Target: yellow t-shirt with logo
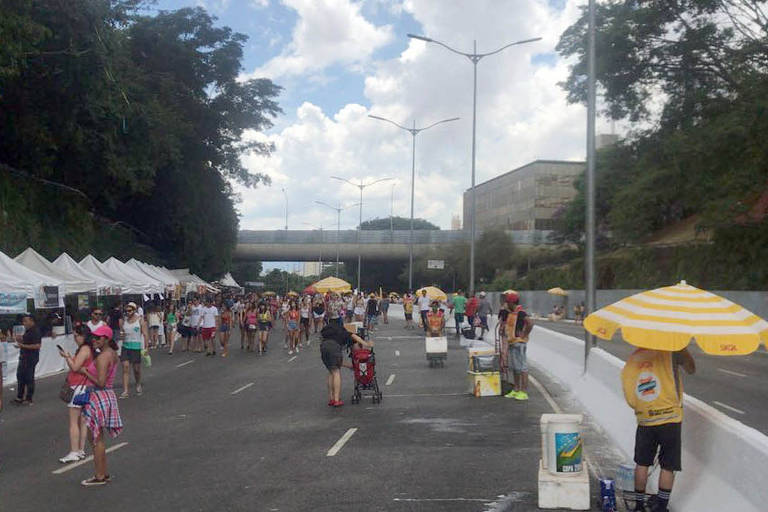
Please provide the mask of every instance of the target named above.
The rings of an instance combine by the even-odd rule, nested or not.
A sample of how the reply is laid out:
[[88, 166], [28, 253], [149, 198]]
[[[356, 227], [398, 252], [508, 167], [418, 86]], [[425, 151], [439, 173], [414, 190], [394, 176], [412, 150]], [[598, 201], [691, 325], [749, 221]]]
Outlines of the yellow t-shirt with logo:
[[683, 388], [679, 372], [675, 370], [674, 356], [673, 352], [637, 349], [627, 360], [621, 374], [624, 395], [627, 402], [635, 412], [638, 425], [645, 426], [655, 426], [670, 423], [681, 423], [683, 418], [682, 404]]

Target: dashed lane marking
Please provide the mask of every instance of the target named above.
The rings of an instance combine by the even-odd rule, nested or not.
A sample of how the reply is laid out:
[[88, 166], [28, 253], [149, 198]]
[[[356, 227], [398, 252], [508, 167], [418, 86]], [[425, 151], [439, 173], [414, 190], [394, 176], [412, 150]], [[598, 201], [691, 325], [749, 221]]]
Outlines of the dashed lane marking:
[[718, 401], [714, 401], [712, 402], [720, 407], [742, 415], [747, 414], [743, 411]]
[[194, 360], [189, 360], [178, 365], [175, 367], [180, 368], [187, 365], [194, 363]]
[[452, 396], [470, 396], [470, 393], [436, 393], [434, 394], [427, 393], [423, 394], [388, 394], [383, 396], [387, 398], [408, 397], [429, 397]]
[[246, 389], [247, 389], [255, 384], [256, 383], [251, 382], [231, 392], [231, 395], [233, 395], [237, 394]]
[[395, 379], [395, 374], [391, 374], [385, 384], [387, 386], [391, 385]]
[[393, 501], [400, 502], [477, 502], [490, 503], [496, 501], [496, 500], [485, 499], [481, 498], [393, 498]]
[[395, 356], [398, 357], [400, 356], [400, 351], [398, 350], [395, 351]]
[[731, 375], [739, 377], [747, 377], [747, 375], [742, 373], [737, 372], [721, 368], [717, 368], [718, 371]]
[[335, 443], [327, 453], [327, 457], [332, 457], [336, 455], [343, 447], [355, 433], [358, 429], [356, 427], [348, 429], [344, 435]]
[[[61, 474], [93, 461], [93, 454], [80, 461], [76, 463], [70, 464], [61, 468], [57, 470], [52, 471], [53, 474]], [[129, 444], [128, 442], [122, 442], [111, 447], [106, 450], [106, 453], [109, 453], [119, 449]]]
[[289, 363], [295, 360], [295, 358], [296, 360], [298, 356], [294, 356], [287, 361], [288, 363], [289, 361]]

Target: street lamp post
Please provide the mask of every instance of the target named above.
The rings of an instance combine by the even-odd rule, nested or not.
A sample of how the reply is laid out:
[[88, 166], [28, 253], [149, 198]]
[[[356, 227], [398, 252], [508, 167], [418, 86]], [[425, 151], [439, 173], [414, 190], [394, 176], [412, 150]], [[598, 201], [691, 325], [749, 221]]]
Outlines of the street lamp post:
[[363, 192], [364, 188], [368, 187], [377, 183], [384, 181], [392, 180], [393, 179], [388, 177], [375, 180], [369, 183], [365, 183], [361, 180], [359, 184], [351, 181], [345, 178], [334, 176], [330, 178], [345, 182], [359, 188], [360, 192], [359, 213], [359, 221], [357, 237], [358, 253], [357, 286], [358, 291], [362, 291], [361, 284], [361, 241], [360, 232], [362, 229], [362, 218]]
[[[585, 232], [585, 273], [586, 311], [587, 315], [592, 313], [596, 306], [595, 259], [595, 229], [596, 225], [595, 210], [595, 135], [596, 113], [595, 32], [595, 0], [589, 0], [588, 23], [588, 46], [587, 51], [588, 85], [587, 142], [587, 166], [585, 178], [586, 221]], [[585, 331], [585, 349], [584, 372], [586, 373], [589, 353], [591, 345], [595, 342], [595, 337]]]
[[421, 132], [439, 124], [458, 120], [459, 117], [442, 120], [421, 128], [416, 128], [416, 123], [414, 119], [412, 128], [408, 128], [393, 121], [379, 116], [369, 115], [368, 117], [390, 123], [408, 132], [412, 135], [412, 159], [411, 194], [410, 228], [409, 245], [409, 274], [408, 289], [413, 290], [413, 252], [414, 200], [415, 172], [415, 163], [416, 135]]
[[340, 228], [340, 219], [341, 211], [354, 206], [357, 206], [357, 203], [343, 207], [339, 204], [338, 208], [324, 202], [315, 200], [315, 203], [325, 206], [334, 210], [337, 212], [337, 224], [336, 247], [336, 270], [335, 277], [339, 277], [339, 258], [340, 252], [339, 248]]
[[542, 38], [535, 38], [523, 40], [511, 43], [501, 47], [491, 52], [481, 54], [477, 52], [477, 45], [475, 40], [473, 43], [473, 53], [462, 52], [451, 47], [444, 43], [421, 35], [407, 34], [409, 38], [416, 39], [431, 43], [437, 44], [456, 54], [466, 57], [473, 63], [473, 110], [472, 133], [472, 159], [471, 182], [471, 196], [472, 200], [470, 260], [470, 277], [469, 290], [470, 294], [474, 292], [475, 276], [475, 250], [476, 228], [476, 192], [475, 188], [476, 142], [476, 116], [477, 94], [477, 64], [483, 58], [500, 52], [509, 47], [537, 41]]

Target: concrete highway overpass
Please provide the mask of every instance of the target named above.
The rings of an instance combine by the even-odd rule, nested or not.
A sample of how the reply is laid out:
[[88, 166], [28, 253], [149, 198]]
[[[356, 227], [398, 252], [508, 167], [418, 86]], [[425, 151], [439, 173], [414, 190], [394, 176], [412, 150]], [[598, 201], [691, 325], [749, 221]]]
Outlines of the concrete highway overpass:
[[[239, 260], [280, 261], [336, 261], [337, 241], [341, 260], [357, 258], [358, 253], [357, 230], [342, 230], [337, 235], [337, 230], [276, 230], [266, 231], [244, 230], [239, 232], [238, 242], [235, 252], [235, 258]], [[360, 234], [360, 251], [364, 259], [370, 261], [407, 260], [410, 235], [409, 230], [362, 230]], [[469, 230], [415, 230], [413, 234], [414, 238], [414, 255], [422, 254], [432, 248], [448, 251], [455, 242], [469, 241]], [[508, 232], [516, 245], [531, 245], [544, 242], [546, 236], [540, 232]]]

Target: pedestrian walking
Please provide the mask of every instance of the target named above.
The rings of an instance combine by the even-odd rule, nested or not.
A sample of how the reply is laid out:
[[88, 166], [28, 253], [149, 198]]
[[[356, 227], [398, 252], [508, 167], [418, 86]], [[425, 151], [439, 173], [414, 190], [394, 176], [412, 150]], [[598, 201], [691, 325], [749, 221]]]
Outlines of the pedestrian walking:
[[514, 383], [513, 381], [513, 390], [506, 394], [505, 397], [520, 400], [528, 400], [527, 390], [528, 386], [528, 373], [526, 352], [530, 333], [534, 325], [532, 320], [519, 303], [519, 295], [515, 293], [510, 293], [505, 296], [508, 311], [505, 315], [504, 332], [508, 345], [509, 355], [508, 360], [512, 363]]
[[322, 329], [321, 334], [323, 339], [320, 346], [321, 358], [328, 372], [327, 381], [328, 395], [329, 397], [328, 406], [339, 407], [345, 403], [340, 399], [341, 393], [341, 377], [340, 368], [345, 367], [352, 368], [351, 363], [345, 364], [344, 360], [343, 351], [348, 350], [356, 343], [367, 348], [371, 348], [374, 346], [373, 342], [366, 341], [357, 335], [351, 333], [336, 323], [330, 323]]
[[16, 346], [19, 350], [19, 357], [17, 371], [17, 398], [13, 401], [19, 405], [33, 405], [33, 397], [35, 389], [35, 370], [39, 360], [39, 355], [42, 342], [41, 334], [32, 315], [25, 313], [22, 317], [22, 323], [25, 329], [24, 334], [16, 337]]
[[460, 289], [455, 295], [452, 300], [452, 306], [455, 324], [456, 331], [456, 335], [460, 337], [461, 331], [461, 325], [464, 321], [464, 316], [465, 316], [467, 300], [464, 295], [463, 290]]
[[300, 315], [300, 338], [301, 340], [302, 332], [306, 343], [308, 347], [310, 343], [309, 336], [310, 325], [311, 307], [311, 302], [309, 296], [306, 296], [301, 299], [300, 309], [299, 307]]
[[413, 298], [410, 292], [404, 296], [403, 301], [403, 305], [405, 321], [406, 322], [405, 329], [414, 329], [413, 318], [413, 311], [414, 305]]
[[190, 307], [190, 325], [191, 329], [190, 336], [191, 339], [190, 344], [190, 350], [197, 353], [202, 352], [202, 342], [200, 328], [200, 320], [203, 306], [202, 306], [199, 298], [195, 297]]
[[382, 321], [384, 324], [388, 324], [388, 311], [390, 303], [390, 298], [386, 294], [381, 300], [381, 311]]
[[356, 322], [364, 322], [365, 307], [365, 303], [363, 298], [361, 294], [355, 298], [354, 315]]
[[252, 302], [248, 304], [248, 305], [244, 315], [244, 324], [247, 337], [246, 350], [250, 352], [254, 350], [256, 339], [260, 336], [259, 311], [267, 311], [267, 306], [263, 301], [259, 305], [259, 310], [257, 311], [256, 305]]
[[92, 309], [89, 320], [86, 323], [86, 325], [91, 333], [97, 328], [105, 324], [103, 317], [103, 312], [102, 308], [97, 307]]
[[260, 303], [257, 316], [258, 320], [258, 329], [259, 341], [258, 352], [260, 355], [266, 352], [267, 348], [269, 335], [270, 331], [273, 327], [273, 318], [270, 311], [264, 303]]
[[225, 302], [220, 317], [219, 342], [222, 349], [222, 357], [228, 357], [228, 347], [231, 333], [234, 327], [234, 314]]
[[[113, 339], [112, 330], [106, 326], [101, 326], [92, 333], [92, 344], [98, 354], [88, 366], [80, 369], [90, 382], [88, 402], [83, 406], [82, 413], [89, 431], [92, 445], [95, 469], [95, 473], [92, 477], [81, 482], [82, 486], [99, 486], [107, 484], [111, 479], [107, 471], [106, 449], [105, 434], [115, 439], [123, 429], [123, 425], [113, 387], [114, 381], [119, 360], [116, 351], [118, 346]], [[134, 304], [134, 316], [137, 310]]]
[[216, 356], [215, 343], [215, 337], [219, 327], [220, 321], [218, 308], [214, 305], [212, 300], [209, 296], [205, 301], [205, 305], [201, 310], [199, 324], [201, 336], [205, 345], [206, 356]]
[[294, 352], [299, 353], [298, 343], [299, 345], [299, 328], [300, 314], [298, 306], [295, 300], [291, 300], [289, 305], [289, 309], [286, 314], [287, 318], [287, 328], [289, 336], [289, 355], [292, 355]]
[[168, 354], [172, 355], [177, 335], [178, 317], [176, 311], [176, 306], [172, 303], [170, 303], [165, 314], [165, 333], [166, 343], [168, 346]]
[[[140, 396], [143, 392], [141, 381], [141, 371], [142, 353], [146, 348], [148, 337], [147, 326], [143, 318], [138, 315], [136, 303], [130, 301], [125, 308], [126, 315], [120, 322], [121, 336], [123, 340], [120, 356], [123, 368], [122, 376], [123, 388], [120, 398], [124, 399], [129, 397], [129, 387], [131, 370], [133, 371], [136, 394]], [[99, 347], [94, 344], [97, 350]]]
[[479, 320], [481, 331], [480, 337], [477, 339], [483, 340], [485, 333], [489, 330], [488, 323], [488, 318], [492, 313], [492, 309], [489, 301], [487, 300], [485, 291], [481, 291], [477, 303], [476, 315]]
[[[68, 426], [70, 445], [70, 452], [58, 460], [63, 463], [75, 462], [85, 458], [85, 445], [87, 434], [87, 428], [85, 424], [85, 419], [81, 414], [82, 405], [74, 404], [74, 397], [85, 392], [89, 382], [87, 378], [80, 370], [90, 365], [95, 356], [91, 336], [91, 331], [87, 325], [77, 325], [74, 330], [74, 339], [78, 348], [74, 355], [60, 349], [59, 353], [65, 360], [69, 369], [66, 379], [66, 384], [69, 388], [71, 397], [67, 403], [69, 419]], [[105, 325], [103, 321], [95, 329]]]
[[322, 328], [324, 323], [325, 313], [325, 305], [322, 297], [317, 296], [315, 299], [313, 309], [314, 333], [318, 333]]
[[649, 470], [657, 455], [661, 470], [658, 483], [658, 494], [649, 499], [647, 504], [649, 512], [666, 512], [674, 482], [675, 472], [681, 471], [681, 428], [683, 417], [682, 403], [683, 399], [683, 382], [679, 367], [689, 374], [694, 374], [696, 370], [695, 361], [687, 349], [675, 352], [645, 349], [636, 350], [627, 360], [621, 374], [624, 396], [629, 406], [634, 410], [637, 421], [634, 456], [635, 467], [635, 494], [628, 497], [636, 502], [635, 510], [646, 510], [646, 488]]
[[147, 320], [149, 328], [149, 333], [150, 337], [149, 342], [149, 349], [156, 349], [159, 345], [159, 335], [163, 321], [163, 317], [158, 307], [154, 305], [149, 305], [148, 307]]
[[374, 293], [371, 293], [367, 301], [366, 306], [366, 321], [365, 326], [367, 330], [373, 331], [379, 313], [378, 306], [378, 301]]
[[430, 309], [430, 305], [431, 301], [427, 295], [427, 291], [425, 289], [421, 289], [421, 295], [417, 298], [417, 303], [419, 310], [421, 326], [423, 327], [426, 333], [427, 327], [427, 314]]
[[473, 337], [474, 337], [475, 329], [479, 322], [476, 317], [477, 308], [478, 304], [478, 300], [474, 293], [471, 293], [466, 305], [466, 315], [467, 321], [472, 328]]

